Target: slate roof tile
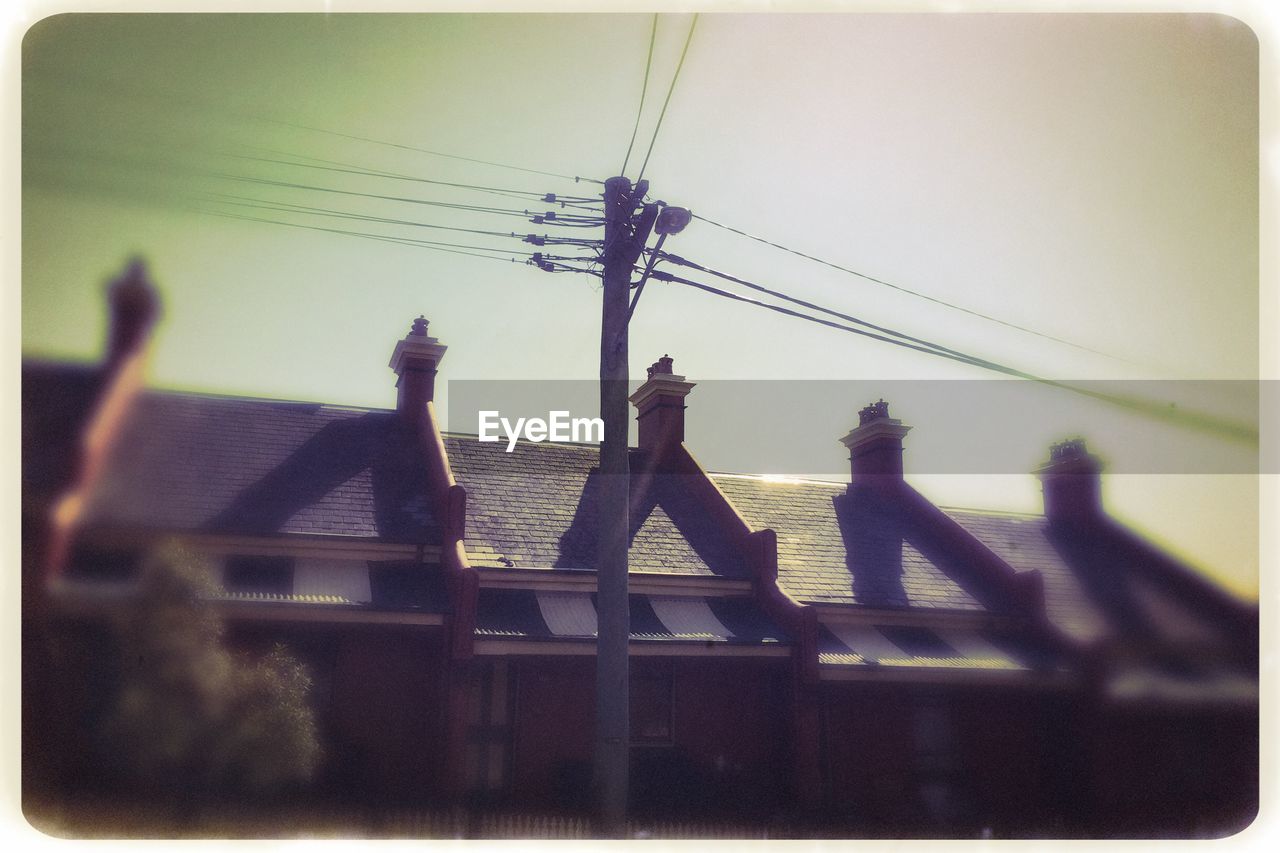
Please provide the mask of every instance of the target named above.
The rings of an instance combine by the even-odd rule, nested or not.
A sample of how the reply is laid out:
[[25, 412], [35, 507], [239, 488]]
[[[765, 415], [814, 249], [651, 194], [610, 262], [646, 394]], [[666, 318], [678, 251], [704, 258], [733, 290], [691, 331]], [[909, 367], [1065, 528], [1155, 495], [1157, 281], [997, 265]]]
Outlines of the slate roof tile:
[[773, 528], [778, 534], [779, 586], [801, 601], [887, 608], [938, 608], [964, 610], [984, 609], [979, 597], [954, 577], [951, 568], [926, 557], [912, 541], [913, 535], [892, 516], [846, 496], [845, 484], [813, 481], [779, 481], [739, 475], [712, 474], [718, 486], [754, 528]]
[[[485, 565], [503, 565], [503, 557], [522, 567], [591, 568], [595, 566], [596, 518], [594, 495], [598, 483], [591, 470], [598, 464], [598, 446], [518, 442], [510, 454], [503, 443], [480, 443], [475, 436], [449, 435], [444, 439], [453, 474], [468, 491], [467, 553], [484, 553]], [[709, 576], [746, 577], [746, 566], [724, 535], [696, 501], [682, 475], [658, 475], [632, 517], [630, 571], [678, 573]]]
[[131, 412], [117, 447], [87, 508], [87, 525], [120, 525], [188, 531], [252, 534], [320, 534], [375, 538], [395, 542], [439, 542], [439, 530], [426, 499], [426, 470], [411, 433], [401, 428], [392, 412], [303, 403], [168, 392], [146, 392]]

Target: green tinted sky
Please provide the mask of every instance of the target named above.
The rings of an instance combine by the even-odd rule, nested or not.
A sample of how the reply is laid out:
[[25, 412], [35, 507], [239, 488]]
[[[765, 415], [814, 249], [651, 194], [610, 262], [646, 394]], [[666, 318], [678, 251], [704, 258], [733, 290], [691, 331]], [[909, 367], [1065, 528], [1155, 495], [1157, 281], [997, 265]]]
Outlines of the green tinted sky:
[[[651, 20], [648, 15], [71, 15], [42, 20], [23, 45], [23, 347], [28, 353], [93, 358], [102, 346], [102, 283], [134, 251], [147, 258], [166, 300], [151, 373], [159, 385], [377, 406], [394, 403], [388, 353], [413, 316], [425, 312], [449, 348], [444, 378], [592, 378], [596, 370], [599, 301], [596, 279], [324, 233], [210, 216], [192, 208], [234, 210], [191, 199], [208, 192], [485, 229], [530, 231], [521, 220], [232, 181], [208, 172], [475, 204], [523, 207], [503, 196], [237, 159], [227, 153], [337, 161], [397, 173], [511, 189], [590, 193], [591, 185], [453, 160], [290, 126], [295, 124], [571, 175], [606, 177], [618, 171], [634, 121]], [[1249, 29], [1230, 17], [1170, 15], [713, 15], [703, 14], [646, 173], [658, 198], [884, 279], [1150, 366], [1107, 360], [906, 296], [697, 223], [667, 246], [697, 261], [1041, 374], [1067, 378], [1256, 378], [1258, 363], [1257, 43]], [[665, 351], [693, 378], [980, 378], [973, 370], [691, 292], [653, 285], [632, 327], [633, 374]], [[1248, 592], [1257, 592], [1255, 480], [1164, 476], [1114, 478], [1108, 487], [1113, 509]], [[919, 485], [939, 502], [1035, 510], [1039, 492], [1033, 479], [930, 477]], [[644, 152], [690, 19], [662, 16], [638, 147]], [[517, 242], [363, 223], [364, 230], [495, 245]], [[340, 228], [351, 223], [239, 208], [248, 214]], [[1053, 434], [1020, 448], [1029, 471]], [[915, 422], [917, 436], [947, 430], [947, 424]], [[850, 418], [863, 401], [840, 402]], [[1106, 435], [1088, 436], [1105, 453]]]

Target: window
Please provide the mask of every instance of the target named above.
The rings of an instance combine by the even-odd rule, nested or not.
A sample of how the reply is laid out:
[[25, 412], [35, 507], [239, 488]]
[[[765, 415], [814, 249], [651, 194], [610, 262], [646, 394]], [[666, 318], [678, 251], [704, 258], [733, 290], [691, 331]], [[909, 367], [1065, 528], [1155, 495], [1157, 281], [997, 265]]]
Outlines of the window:
[[225, 564], [223, 585], [228, 592], [288, 595], [293, 592], [293, 559], [289, 557], [261, 557], [233, 556], [228, 558]]
[[464, 770], [468, 790], [473, 798], [482, 801], [495, 799], [505, 790], [510, 774], [511, 742], [511, 726], [514, 708], [514, 680], [511, 666], [505, 659], [476, 665], [468, 681], [468, 730]]
[[374, 562], [369, 564], [370, 592], [374, 605], [399, 609], [437, 609], [447, 597], [443, 589], [443, 576], [438, 567], [431, 564], [408, 562]]
[[918, 792], [927, 815], [936, 822], [947, 822], [956, 815], [956, 795], [957, 755], [954, 730], [950, 709], [940, 697], [926, 695], [920, 697], [914, 710], [912, 721], [913, 744]]

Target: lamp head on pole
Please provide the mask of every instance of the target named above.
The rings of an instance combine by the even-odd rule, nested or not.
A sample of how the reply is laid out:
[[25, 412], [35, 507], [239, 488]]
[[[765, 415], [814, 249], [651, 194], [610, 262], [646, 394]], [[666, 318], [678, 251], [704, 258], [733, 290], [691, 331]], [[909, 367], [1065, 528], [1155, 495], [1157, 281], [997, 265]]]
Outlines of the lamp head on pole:
[[675, 234], [681, 232], [691, 220], [691, 212], [687, 209], [679, 207], [665, 206], [660, 212], [655, 223], [655, 229], [659, 235]]

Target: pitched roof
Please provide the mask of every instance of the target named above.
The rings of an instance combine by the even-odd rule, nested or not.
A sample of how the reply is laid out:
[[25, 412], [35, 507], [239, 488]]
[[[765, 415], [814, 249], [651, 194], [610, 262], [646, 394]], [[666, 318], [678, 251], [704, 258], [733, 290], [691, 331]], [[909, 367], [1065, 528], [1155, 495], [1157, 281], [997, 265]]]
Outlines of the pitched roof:
[[[138, 399], [87, 509], [86, 523], [193, 532], [323, 534], [406, 542], [438, 543], [441, 532], [428, 504], [427, 474], [418, 442], [393, 411], [151, 390]], [[754, 528], [772, 528], [778, 535], [779, 585], [801, 601], [889, 608], [980, 610], [990, 605], [989, 589], [899, 512], [839, 483], [775, 480], [745, 475], [713, 474], [718, 486]], [[472, 436], [450, 435], [444, 439], [452, 470], [468, 492], [467, 549], [475, 565], [589, 569], [595, 565], [597, 446], [519, 442], [510, 454], [503, 443], [481, 443]], [[1040, 517], [947, 508], [946, 513], [1017, 572], [1038, 571], [1043, 578], [1049, 619], [1071, 636], [1085, 642], [1140, 632], [1187, 644], [1219, 637], [1231, 627], [1200, 612], [1185, 589], [1161, 583], [1159, 572], [1135, 569], [1127, 552], [1064, 537]], [[747, 567], [722, 530], [697, 502], [683, 475], [658, 475], [633, 505], [630, 560], [632, 571], [746, 578]], [[28, 361], [23, 364], [23, 501], [47, 497], [71, 476], [79, 437], [101, 389], [101, 374], [95, 367]]]
[[856, 605], [892, 609], [908, 607], [983, 610], [983, 591], [966, 582], [961, 570], [933, 552], [893, 510], [861, 497], [847, 494], [845, 484], [814, 481], [777, 480], [741, 475], [713, 474], [715, 482], [753, 527], [775, 529], [778, 542], [778, 584], [801, 602]]
[[1233, 628], [1195, 607], [1161, 581], [1159, 573], [1145, 570], [1112, 542], [1096, 534], [1083, 538], [1053, 529], [1045, 517], [948, 508], [944, 511], [1018, 572], [1038, 571], [1043, 578], [1046, 612], [1053, 624], [1073, 638], [1086, 643], [1104, 639], [1156, 639], [1162, 642], [1201, 645], [1222, 641]]
[[[509, 454], [504, 443], [481, 443], [475, 436], [448, 435], [444, 442], [454, 476], [468, 491], [466, 548], [473, 564], [483, 566], [590, 568], [596, 564], [596, 504], [598, 446], [519, 442]], [[633, 506], [629, 563], [631, 571], [746, 578], [747, 568], [724, 534], [691, 495], [682, 475], [659, 475], [651, 479], [641, 499]]]
[[137, 401], [87, 511], [86, 525], [120, 525], [173, 530], [249, 534], [322, 534], [377, 538], [395, 542], [439, 542], [439, 529], [427, 503], [426, 470], [412, 433], [402, 428], [392, 412], [303, 403], [169, 392], [147, 392]]
[[1020, 515], [965, 509], [942, 508], [945, 512], [1017, 572], [1039, 571], [1043, 579], [1046, 612], [1051, 621], [1073, 638], [1083, 642], [1090, 642], [1110, 632], [1105, 611], [1087, 592], [1083, 582], [1048, 536], [1048, 521], [1042, 516]]

